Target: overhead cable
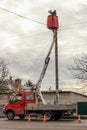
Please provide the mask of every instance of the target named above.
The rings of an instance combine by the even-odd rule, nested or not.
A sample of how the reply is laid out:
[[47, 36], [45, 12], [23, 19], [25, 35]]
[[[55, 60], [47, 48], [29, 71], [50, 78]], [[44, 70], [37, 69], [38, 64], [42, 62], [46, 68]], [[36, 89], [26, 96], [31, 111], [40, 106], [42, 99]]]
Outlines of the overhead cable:
[[[2, 7], [0, 7], [0, 9], [10, 13], [22, 18], [30, 21], [35, 22], [39, 24], [46, 25], [45, 23], [40, 22], [36, 20], [34, 20], [30, 18], [23, 16], [14, 12]], [[73, 25], [82, 24], [84, 24], [82, 25], [87, 24], [87, 21], [83, 21], [85, 22], [77, 23], [69, 24], [72, 26]], [[67, 29], [67, 25], [64, 25], [63, 27], [65, 28], [66, 27]], [[71, 28], [70, 27], [70, 29], [71, 29]], [[61, 26], [61, 27], [62, 27], [62, 26]]]
[[0, 9], [1, 9], [5, 11], [15, 15], [27, 20], [38, 23], [39, 24], [46, 25], [46, 24], [32, 19], [30, 18], [28, 18], [19, 14], [16, 13], [7, 9], [0, 7]]

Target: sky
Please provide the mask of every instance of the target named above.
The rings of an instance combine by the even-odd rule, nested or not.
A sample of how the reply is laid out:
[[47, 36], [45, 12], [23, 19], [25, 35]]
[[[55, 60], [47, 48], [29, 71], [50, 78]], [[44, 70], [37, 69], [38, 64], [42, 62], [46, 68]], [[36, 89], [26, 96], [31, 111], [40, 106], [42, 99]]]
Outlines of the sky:
[[[31, 81], [35, 83], [38, 81], [42, 68], [43, 68], [44, 60], [47, 54], [52, 41], [53, 35], [52, 31], [48, 29], [47, 28], [47, 18], [49, 14], [48, 13], [49, 10], [56, 10], [59, 22], [58, 36], [58, 48], [59, 66], [58, 64], [59, 72], [59, 89], [62, 90], [69, 90], [73, 91], [84, 92], [84, 90], [81, 90], [77, 80], [73, 79], [71, 74], [70, 73], [67, 68], [67, 65], [69, 65], [73, 63], [73, 57], [74, 57], [83, 53], [86, 53], [87, 43], [87, 0], [53, 0], [19, 0], [0, 0], [0, 57], [4, 58], [8, 64], [8, 66], [10, 73], [13, 77], [13, 79], [17, 78], [21, 78], [23, 82], [30, 79]], [[44, 79], [41, 88], [43, 89], [47, 89], [51, 86], [52, 89], [55, 89], [55, 63], [54, 58], [55, 60], [54, 47], [51, 55], [51, 59]], [[22, 16], [24, 17], [20, 17], [20, 15]]]

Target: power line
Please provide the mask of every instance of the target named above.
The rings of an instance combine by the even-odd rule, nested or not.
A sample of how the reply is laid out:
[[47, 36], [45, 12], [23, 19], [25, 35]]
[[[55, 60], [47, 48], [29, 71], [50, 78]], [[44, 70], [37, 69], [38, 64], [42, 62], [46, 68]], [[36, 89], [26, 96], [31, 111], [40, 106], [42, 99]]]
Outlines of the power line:
[[[74, 25], [83, 24], [87, 24], [87, 21], [83, 21], [85, 22], [77, 23], [70, 24], [71, 26]], [[67, 26], [65, 25], [64, 25], [65, 27]]]
[[[14, 48], [21, 49], [25, 47], [31, 46], [35, 44], [35, 42], [26, 42], [28, 43], [24, 43], [20, 45], [21, 44], [11, 46], [7, 46], [6, 48], [0, 50], [0, 53], [9, 52], [10, 49]], [[43, 45], [43, 43], [48, 41], [48, 38], [43, 40], [42, 39], [38, 41], [37, 41], [36, 45], [40, 47], [42, 47], [39, 45]]]
[[[4, 53], [4, 52], [8, 53], [10, 51], [8, 49], [12, 48], [9, 46], [10, 47], [6, 48], [8, 50], [1, 50], [0, 53], [1, 53], [1, 51]], [[29, 45], [24, 43], [22, 46], [25, 47], [23, 46], [27, 46]], [[47, 41], [45, 38], [45, 42], [48, 42], [48, 38]], [[20, 54], [17, 55], [18, 57], [22, 55]], [[40, 49], [43, 44], [40, 44], [42, 45], [39, 47]], [[20, 61], [17, 61], [13, 63], [19, 62]], [[20, 48], [20, 45], [17, 47]], [[48, 44], [46, 47], [47, 49]], [[46, 50], [45, 48], [44, 50]], [[44, 43], [44, 40], [43, 41]], [[42, 52], [42, 51], [41, 50], [41, 52]], [[22, 59], [23, 61], [23, 58]]]
[[[41, 49], [41, 52], [39, 56], [35, 58], [31, 65], [30, 66], [27, 70], [27, 73], [29, 73], [29, 72], [33, 67], [40, 58], [42, 55], [42, 53], [44, 53], [48, 47], [49, 42], [48, 44], [47, 42], [47, 44], [43, 49], [42, 51]], [[21, 74], [22, 78], [26, 77], [27, 76], [23, 76], [26, 74], [22, 74], [22, 72], [14, 74], [16, 75], [20, 75]], [[15, 63], [17, 62], [13, 62], [11, 63]], [[20, 64], [20, 61], [16, 61], [19, 62]], [[26, 73], [26, 72], [25, 71], [25, 73]]]
[[[59, 31], [67, 30], [76, 29], [76, 27], [69, 27], [65, 26], [67, 27], [63, 26], [60, 26], [60, 29], [57, 31]], [[81, 27], [85, 27], [84, 30], [86, 30], [86, 25], [84, 24], [87, 24], [87, 23], [83, 24], [85, 23], [82, 24], [83, 23], [78, 23], [78, 25], [81, 24], [80, 26]], [[79, 28], [78, 26], [77, 28]], [[69, 24], [69, 26], [70, 26], [70, 25]]]
[[19, 14], [16, 13], [7, 9], [0, 7], [0, 9], [1, 9], [5, 11], [15, 15], [27, 20], [38, 23], [39, 24], [46, 25], [46, 24], [32, 19], [30, 18], [28, 18]]
[[[0, 7], [0, 9], [4, 10], [5, 11], [15, 15], [24, 19], [34, 22], [44, 25], [47, 25], [44, 23], [40, 22], [36, 20], [34, 20], [30, 18], [28, 18], [19, 14], [16, 13], [7, 9]], [[85, 21], [81, 23], [77, 23], [69, 24], [69, 26], [81, 24], [85, 25], [83, 24], [87, 24], [87, 21]], [[67, 25], [64, 25], [63, 27], [67, 29], [71, 29], [73, 28], [68, 28]], [[63, 26], [61, 26], [61, 27], [62, 27]], [[64, 30], [64, 29], [63, 28], [63, 30]]]
[[[2, 50], [0, 50], [0, 53], [3, 53], [5, 50], [5, 52], [9, 52], [9, 49], [13, 48], [17, 48], [26, 47], [31, 45], [31, 46], [35, 44], [35, 43], [37, 40], [37, 44], [35, 45], [39, 45], [44, 43], [42, 42], [46, 42], [48, 38], [47, 39], [43, 39], [45, 40], [41, 39], [32, 41], [24, 43], [23, 42], [20, 47], [20, 44], [14, 44], [16, 45], [10, 46], [12, 45], [8, 46], [5, 46], [7, 47]], [[82, 38], [87, 38], [87, 36], [85, 35], [77, 34], [79, 35], [76, 34], [74, 35], [66, 35], [64, 36], [65, 35], [61, 36], [60, 34], [58, 38], [61, 39], [62, 38], [71, 39], [71, 37], [74, 38], [80, 37], [80, 38], [84, 37]], [[67, 36], [68, 36], [68, 37], [67, 38]]]

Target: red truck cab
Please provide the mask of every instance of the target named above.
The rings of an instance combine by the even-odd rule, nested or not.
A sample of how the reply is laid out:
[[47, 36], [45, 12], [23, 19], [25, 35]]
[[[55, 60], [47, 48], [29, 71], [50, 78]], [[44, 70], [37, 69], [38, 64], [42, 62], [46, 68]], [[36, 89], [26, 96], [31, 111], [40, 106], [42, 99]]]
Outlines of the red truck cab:
[[31, 92], [19, 92], [16, 94], [15, 95], [12, 100], [10, 99], [8, 104], [5, 105], [3, 109], [3, 112], [8, 116], [6, 117], [10, 120], [14, 119], [15, 116], [19, 116], [22, 120], [25, 116], [25, 106], [28, 106], [26, 105], [30, 103], [31, 104], [35, 104], [36, 102], [35, 93]]

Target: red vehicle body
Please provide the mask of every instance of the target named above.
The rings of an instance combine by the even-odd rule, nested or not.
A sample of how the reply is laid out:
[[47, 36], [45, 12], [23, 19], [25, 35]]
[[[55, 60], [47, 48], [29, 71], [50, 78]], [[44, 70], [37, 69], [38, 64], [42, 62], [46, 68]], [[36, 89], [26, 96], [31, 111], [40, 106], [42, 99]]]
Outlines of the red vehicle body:
[[8, 119], [13, 119], [15, 115], [16, 116], [19, 116], [20, 118], [24, 118], [25, 114], [25, 106], [27, 106], [27, 104], [35, 104], [36, 103], [35, 94], [36, 93], [28, 92], [21, 92], [17, 93], [13, 98], [12, 101], [10, 99], [8, 104], [4, 106], [3, 111], [6, 115], [7, 115]]

